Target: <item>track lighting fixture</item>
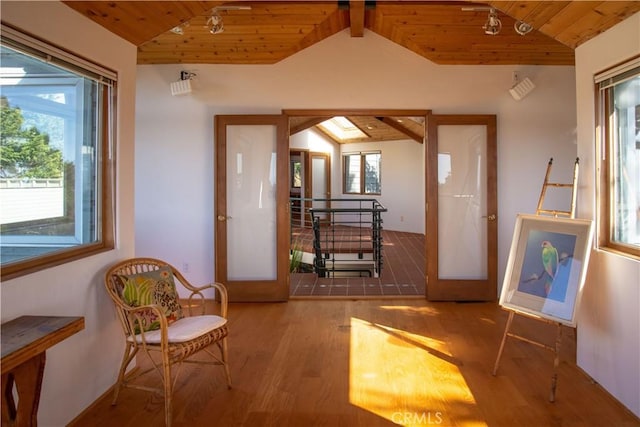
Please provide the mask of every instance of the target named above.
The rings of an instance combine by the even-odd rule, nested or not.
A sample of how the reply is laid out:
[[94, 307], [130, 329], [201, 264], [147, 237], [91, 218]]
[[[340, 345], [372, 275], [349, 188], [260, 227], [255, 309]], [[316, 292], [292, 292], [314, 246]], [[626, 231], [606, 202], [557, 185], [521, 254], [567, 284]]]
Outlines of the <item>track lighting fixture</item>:
[[529, 24], [523, 21], [516, 21], [514, 25], [514, 29], [518, 34], [523, 36], [527, 34], [532, 31], [533, 27]]
[[221, 34], [224, 30], [224, 25], [221, 17], [218, 13], [216, 9], [214, 9], [211, 16], [209, 18], [206, 23], [206, 26], [211, 34]]
[[237, 6], [229, 5], [227, 6], [221, 6], [215, 7], [212, 11], [210, 16], [206, 23], [205, 27], [208, 29], [211, 34], [219, 34], [224, 32], [224, 25], [222, 17], [219, 13], [219, 11], [223, 10], [227, 11], [232, 10], [251, 10], [251, 6]]
[[490, 35], [496, 35], [500, 32], [502, 25], [501, 21], [498, 17], [497, 13], [494, 8], [490, 8], [488, 17], [486, 22], [483, 27], [485, 34]]
[[[470, 7], [462, 7], [462, 11], [478, 12], [481, 11], [489, 11], [486, 23], [482, 27], [486, 35], [497, 35], [501, 31], [502, 23], [498, 16], [496, 9], [489, 7], [479, 6], [472, 6]], [[533, 30], [533, 27], [529, 24], [523, 21], [516, 21], [514, 25], [514, 30], [519, 34], [523, 36], [527, 34]]]
[[170, 30], [172, 33], [180, 35], [184, 35], [184, 29], [189, 26], [189, 22], [187, 21], [175, 27]]
[[[212, 9], [204, 27], [212, 34], [219, 34], [224, 32], [224, 23], [220, 11], [243, 10], [251, 10], [251, 6], [225, 5], [219, 6]], [[190, 25], [188, 21], [186, 21], [171, 29], [170, 31], [175, 34], [184, 35], [184, 29]]]

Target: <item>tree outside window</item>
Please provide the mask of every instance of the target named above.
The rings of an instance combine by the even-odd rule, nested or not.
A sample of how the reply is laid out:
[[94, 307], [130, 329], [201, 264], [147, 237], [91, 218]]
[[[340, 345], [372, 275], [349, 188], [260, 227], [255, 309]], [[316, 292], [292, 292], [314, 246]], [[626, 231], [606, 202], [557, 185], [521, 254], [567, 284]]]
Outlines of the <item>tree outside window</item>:
[[60, 50], [50, 49], [44, 41], [35, 39], [3, 25], [0, 72], [0, 210], [0, 274], [6, 279], [28, 273], [107, 250], [113, 247], [113, 223], [111, 190], [113, 183], [112, 163], [108, 155], [112, 138], [116, 77], [115, 73], [70, 54], [60, 55]]

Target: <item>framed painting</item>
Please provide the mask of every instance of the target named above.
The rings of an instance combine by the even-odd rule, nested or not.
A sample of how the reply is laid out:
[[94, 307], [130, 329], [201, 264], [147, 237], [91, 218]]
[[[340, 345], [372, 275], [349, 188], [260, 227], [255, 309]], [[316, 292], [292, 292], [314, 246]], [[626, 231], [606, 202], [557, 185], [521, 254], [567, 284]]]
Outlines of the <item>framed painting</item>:
[[586, 275], [593, 234], [592, 220], [547, 217], [545, 216], [518, 214], [499, 303], [502, 307], [534, 315], [572, 327], [576, 325], [575, 317]]

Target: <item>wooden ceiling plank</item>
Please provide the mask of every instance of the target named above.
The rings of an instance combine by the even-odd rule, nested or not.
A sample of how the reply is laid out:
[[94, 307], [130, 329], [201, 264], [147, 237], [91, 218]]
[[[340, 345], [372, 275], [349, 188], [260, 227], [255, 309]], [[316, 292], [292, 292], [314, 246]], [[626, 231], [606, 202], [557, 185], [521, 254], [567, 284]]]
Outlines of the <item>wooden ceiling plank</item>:
[[247, 52], [228, 52], [221, 52], [213, 50], [206, 52], [200, 51], [182, 52], [177, 55], [164, 52], [153, 53], [145, 56], [138, 59], [138, 64], [166, 64], [177, 63], [182, 64], [186, 63], [201, 64], [231, 64], [235, 63], [250, 64], [274, 64], [281, 60], [281, 58], [293, 54], [290, 52], [285, 52], [280, 54], [276, 52], [253, 51]]
[[300, 51], [322, 40], [347, 28], [348, 26], [348, 18], [347, 11], [339, 10], [337, 9], [326, 19], [312, 31], [305, 35], [296, 46], [296, 50]]
[[567, 6], [571, 2], [567, 1], [555, 1], [551, 2], [547, 1], [536, 2], [536, 7], [529, 9], [526, 15], [517, 18], [531, 25], [536, 29], [540, 28]]
[[[252, 53], [260, 57], [279, 57], [284, 54], [290, 54], [293, 50], [288, 46], [278, 47], [257, 44], [249, 45], [238, 43], [240, 44], [214, 45], [207, 48], [199, 46], [191, 47], [179, 47], [181, 54], [190, 54], [199, 53], [203, 54], [226, 55], [237, 54], [244, 55]], [[147, 56], [153, 55], [154, 51], [147, 51]], [[162, 50], [156, 52], [164, 52], [167, 50]]]
[[[280, 25], [317, 25], [329, 18], [331, 14], [325, 15], [298, 14], [292, 15], [270, 15], [268, 18], [262, 15], [249, 14], [243, 15], [233, 14], [235, 15], [227, 15], [223, 16], [223, 20], [225, 27], [246, 26], [252, 26], [261, 27], [265, 25], [265, 21], [268, 21], [268, 24], [273, 26]], [[193, 21], [198, 19], [204, 23], [206, 21], [206, 17], [196, 17]]]
[[591, 11], [587, 13], [580, 19], [576, 21], [557, 36], [558, 40], [571, 47], [577, 47], [582, 40], [592, 38], [624, 19], [624, 13], [632, 14], [640, 10], [640, 2], [635, 2], [635, 4], [629, 4], [626, 8], [621, 8], [611, 2], [604, 2], [601, 3]]
[[206, 11], [223, 2], [219, 1], [208, 2], [204, 1], [197, 2], [193, 1], [156, 1], [152, 2], [136, 1], [119, 1], [115, 2], [97, 1], [64, 1], [66, 5], [95, 21], [130, 42], [138, 46], [165, 32], [198, 14]]
[[351, 37], [363, 37], [364, 33], [365, 11], [365, 4], [364, 0], [350, 0], [349, 3], [350, 32]]
[[544, 25], [540, 29], [543, 33], [555, 38], [573, 23], [581, 19], [584, 15], [588, 13], [601, 2], [589, 1], [573, 1], [560, 11]]
[[571, 66], [575, 64], [575, 58], [572, 56], [552, 56], [541, 54], [524, 58], [520, 56], [501, 56], [488, 54], [484, 55], [461, 55], [458, 57], [452, 53], [446, 52], [430, 52], [429, 59], [437, 64], [446, 65], [459, 65], [461, 62], [470, 65], [490, 65], [492, 64], [499, 65], [564, 65]]
[[492, 7], [498, 10], [501, 14], [505, 14], [513, 18], [517, 19], [521, 19], [540, 2], [536, 1], [529, 1], [525, 2], [517, 1], [489, 1], [488, 4]]
[[429, 1], [425, 2], [376, 2], [376, 8], [383, 16], [390, 16], [419, 17], [425, 15], [447, 17], [453, 14], [457, 15], [478, 13], [476, 14], [487, 16], [487, 11], [462, 11], [463, 7], [489, 7], [485, 4], [481, 4], [474, 2], [448, 1], [450, 2]]
[[271, 15], [303, 15], [303, 14], [319, 16], [328, 16], [333, 13], [338, 9], [337, 1], [288, 1], [263, 1], [246, 2], [251, 4], [252, 8], [252, 13]]

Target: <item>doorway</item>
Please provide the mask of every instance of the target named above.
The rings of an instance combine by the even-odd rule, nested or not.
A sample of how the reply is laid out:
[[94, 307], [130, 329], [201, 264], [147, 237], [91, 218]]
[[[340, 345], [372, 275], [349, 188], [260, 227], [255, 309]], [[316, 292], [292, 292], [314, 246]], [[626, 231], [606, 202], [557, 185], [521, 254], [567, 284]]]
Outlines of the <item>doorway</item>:
[[310, 208], [329, 208], [331, 204], [331, 154], [324, 152], [312, 152], [307, 149], [289, 148], [290, 200], [290, 205], [292, 226], [301, 227], [311, 227], [311, 222], [308, 213]]
[[[309, 158], [314, 157], [314, 165], [323, 161], [316, 158], [320, 151], [315, 139], [309, 137], [301, 138], [299, 133], [310, 129], [317, 137], [329, 142], [333, 148], [328, 156], [330, 168], [328, 174], [332, 178], [326, 198], [333, 200], [337, 207], [343, 199], [366, 199], [370, 198], [388, 200], [394, 205], [394, 217], [402, 217], [404, 230], [387, 227], [388, 219], [382, 214], [385, 225], [382, 231], [384, 252], [381, 275], [376, 277], [361, 271], [354, 271], [338, 274], [329, 278], [310, 275], [299, 277], [294, 274], [291, 279], [291, 296], [382, 296], [392, 295], [424, 298], [425, 294], [424, 190], [424, 139], [427, 110], [350, 110], [346, 111], [330, 110], [285, 110], [290, 122], [290, 151], [293, 159], [300, 150], [309, 149]], [[352, 194], [344, 188], [343, 165], [345, 155], [357, 153], [365, 155], [372, 151], [383, 151], [381, 162], [383, 170], [381, 176], [382, 190], [375, 194]], [[385, 196], [385, 188], [390, 189], [392, 184], [401, 180], [402, 173], [392, 173], [387, 167], [400, 160], [396, 160], [403, 151], [403, 145], [412, 147], [411, 155], [413, 163], [409, 164], [419, 170], [414, 178], [419, 185], [409, 185], [415, 204], [411, 207], [398, 206], [393, 197]], [[334, 117], [344, 117], [362, 132], [360, 136], [349, 139], [332, 134], [320, 124]], [[311, 248], [313, 237], [308, 229], [306, 242], [307, 248]], [[404, 209], [412, 210], [412, 215], [400, 214]], [[411, 229], [408, 223], [412, 220], [418, 225]], [[311, 145], [300, 145], [300, 138]], [[341, 235], [337, 240], [351, 238]], [[321, 202], [314, 200], [313, 205], [318, 206]], [[295, 235], [296, 242], [300, 242], [300, 237]], [[314, 194], [314, 199], [322, 194]]]

